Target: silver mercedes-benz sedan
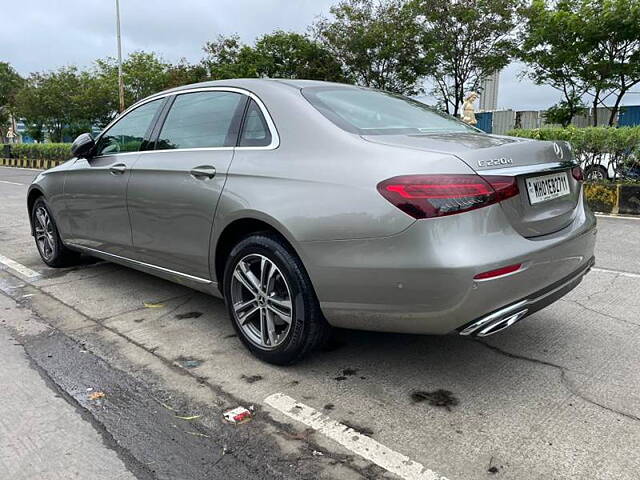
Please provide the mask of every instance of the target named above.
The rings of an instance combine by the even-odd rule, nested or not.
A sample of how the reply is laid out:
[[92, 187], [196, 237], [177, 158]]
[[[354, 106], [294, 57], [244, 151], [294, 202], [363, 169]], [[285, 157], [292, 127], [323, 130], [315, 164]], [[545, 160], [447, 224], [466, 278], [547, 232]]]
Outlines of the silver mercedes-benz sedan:
[[136, 103], [110, 124], [95, 140], [86, 133], [73, 142], [74, 159], [38, 175], [28, 191], [28, 210], [37, 247], [44, 262], [54, 268], [71, 264], [82, 253], [129, 266], [224, 298], [238, 336], [256, 356], [276, 364], [292, 363], [319, 346], [327, 336], [331, 326], [393, 332], [487, 336], [506, 328], [566, 294], [577, 285], [593, 264], [596, 220], [583, 200], [582, 173], [567, 144], [488, 135], [410, 98], [349, 85], [297, 80], [246, 79], [200, 83], [159, 93]]

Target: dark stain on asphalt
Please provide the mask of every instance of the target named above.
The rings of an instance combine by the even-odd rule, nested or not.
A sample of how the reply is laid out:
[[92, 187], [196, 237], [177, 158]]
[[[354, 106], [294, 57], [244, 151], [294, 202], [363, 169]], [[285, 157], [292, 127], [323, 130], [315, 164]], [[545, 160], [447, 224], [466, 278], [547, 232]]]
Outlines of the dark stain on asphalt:
[[246, 383], [252, 384], [263, 379], [264, 378], [260, 375], [252, 375], [248, 376], [243, 374], [242, 376], [241, 374], [241, 379], [245, 380]]
[[335, 407], [336, 406], [332, 403], [326, 403], [328, 404], [324, 405], [323, 409], [328, 410], [333, 410]]
[[175, 359], [175, 363], [184, 368], [191, 369], [191, 368], [195, 368], [201, 365], [203, 362], [202, 360], [192, 357], [186, 357], [181, 355]]
[[357, 424], [347, 420], [342, 420], [341, 423], [342, 423], [346, 426], [359, 433], [366, 436], [371, 436], [375, 433], [370, 428]]
[[144, 321], [144, 319], [142, 318], [137, 318], [139, 319], [134, 319], [135, 324], [136, 323], [140, 323]]
[[232, 338], [237, 337], [237, 334], [231, 334], [224, 336], [224, 338]]
[[347, 379], [347, 377], [345, 376], [339, 376], [335, 377], [335, 380], [338, 381], [343, 381]]
[[431, 392], [419, 391], [415, 391], [411, 394], [411, 398], [414, 403], [420, 403], [426, 401], [432, 406], [444, 408], [451, 412], [451, 407], [459, 404], [459, 400], [454, 396], [451, 391], [440, 389]]
[[192, 312], [188, 312], [175, 315], [175, 318], [180, 319], [185, 319], [198, 318], [204, 314], [202, 312], [194, 311], [190, 311]]

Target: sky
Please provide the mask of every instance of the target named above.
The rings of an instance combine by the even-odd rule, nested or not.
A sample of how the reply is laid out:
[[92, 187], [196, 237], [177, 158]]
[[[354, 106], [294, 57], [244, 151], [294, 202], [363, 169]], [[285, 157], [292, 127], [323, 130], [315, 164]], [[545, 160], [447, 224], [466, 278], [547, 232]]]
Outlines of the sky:
[[[123, 55], [137, 50], [154, 51], [167, 61], [175, 62], [184, 57], [190, 61], [197, 61], [203, 56], [202, 45], [221, 34], [228, 35], [236, 33], [248, 44], [257, 36], [279, 29], [304, 32], [318, 15], [329, 15], [329, 9], [337, 0], [120, 0]], [[65, 65], [91, 66], [94, 59], [117, 55], [115, 32], [115, 0], [30, 0], [26, 2], [12, 1], [2, 2], [0, 34], [0, 61], [10, 62], [23, 76], [35, 71], [52, 70]], [[524, 65], [512, 64], [501, 73], [497, 107], [517, 110], [544, 109], [560, 100], [560, 94], [551, 87], [535, 85], [528, 80], [518, 78]]]

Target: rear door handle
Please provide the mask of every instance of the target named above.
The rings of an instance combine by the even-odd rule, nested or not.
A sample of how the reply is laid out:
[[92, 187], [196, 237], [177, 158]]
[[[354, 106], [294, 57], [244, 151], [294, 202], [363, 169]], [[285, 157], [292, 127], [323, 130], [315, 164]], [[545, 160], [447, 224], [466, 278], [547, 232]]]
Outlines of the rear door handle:
[[116, 175], [120, 175], [126, 172], [126, 165], [124, 164], [115, 164], [110, 167], [110, 170], [111, 174]]
[[215, 167], [211, 166], [205, 166], [201, 166], [193, 168], [190, 172], [191, 175], [196, 178], [206, 178], [211, 179], [215, 177], [216, 171]]

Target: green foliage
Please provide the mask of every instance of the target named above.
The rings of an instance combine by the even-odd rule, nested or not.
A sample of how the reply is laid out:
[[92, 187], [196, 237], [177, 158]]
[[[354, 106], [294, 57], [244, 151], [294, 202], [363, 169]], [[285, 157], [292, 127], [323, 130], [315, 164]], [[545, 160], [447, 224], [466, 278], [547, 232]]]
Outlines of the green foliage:
[[578, 97], [569, 96], [569, 100], [563, 100], [548, 109], [547, 110], [544, 115], [546, 122], [552, 124], [557, 124], [566, 127], [570, 124], [574, 116], [581, 113], [585, 113], [586, 109], [581, 99]]
[[569, 142], [576, 158], [580, 160], [584, 169], [594, 164], [601, 164], [608, 167], [612, 167], [615, 173], [621, 172], [625, 167], [638, 162], [640, 158], [640, 127], [598, 127], [578, 128], [570, 126], [566, 128], [556, 127], [545, 127], [537, 129], [518, 129], [510, 131], [507, 135], [542, 140], [560, 140]]
[[19, 90], [22, 86], [23, 80], [10, 64], [5, 62], [0, 62], [0, 139], [5, 135], [6, 131], [5, 127], [7, 126], [11, 114], [15, 113], [15, 98]]
[[340, 64], [329, 51], [318, 43], [303, 35], [291, 32], [277, 31], [270, 34], [264, 35], [257, 40], [253, 49], [257, 75], [275, 78], [289, 78], [310, 79], [330, 81], [347, 81]]
[[11, 154], [13, 158], [41, 159], [46, 160], [59, 160], [63, 161], [72, 158], [70, 143], [46, 143], [42, 144], [10, 144]]
[[61, 68], [52, 72], [31, 74], [26, 80], [24, 87], [16, 94], [16, 113], [25, 119], [29, 133], [37, 140], [42, 141], [44, 127], [48, 130], [52, 140], [62, 142], [66, 134], [72, 135], [78, 131], [86, 131], [95, 120], [89, 113], [88, 107], [92, 104], [86, 100], [87, 90], [86, 82], [87, 77], [79, 73], [75, 66]]
[[422, 51], [426, 74], [436, 84], [433, 93], [439, 100], [442, 107], [449, 113], [457, 115], [467, 93], [471, 91], [478, 91], [482, 80], [508, 65], [515, 51], [514, 29], [517, 23], [517, 11], [521, 0], [410, 0], [407, 7], [419, 28], [418, 38]]
[[383, 2], [372, 0], [344, 0], [330, 8], [331, 18], [321, 18], [313, 25], [312, 30], [323, 45], [340, 63], [345, 71], [346, 77], [361, 85], [409, 95], [422, 92], [421, 79], [424, 73], [424, 64], [421, 46], [417, 41], [419, 30], [414, 18], [414, 12], [407, 8], [405, 0], [390, 0]]
[[522, 10], [524, 21], [519, 58], [528, 64], [528, 76], [538, 84], [548, 84], [562, 92], [568, 112], [575, 112], [576, 100], [587, 94], [592, 98], [594, 108], [602, 104], [602, 98], [612, 95], [615, 101], [608, 125], [613, 125], [618, 108], [623, 97], [632, 87], [640, 82], [640, 0], [534, 0], [530, 5]]
[[229, 37], [220, 36], [214, 41], [207, 43], [204, 48], [206, 57], [202, 64], [212, 79], [269, 77], [274, 78], [296, 78], [335, 81], [346, 81], [341, 66], [331, 53], [317, 42], [304, 35], [292, 32], [276, 31], [258, 38], [253, 46], [243, 44], [237, 34]]

